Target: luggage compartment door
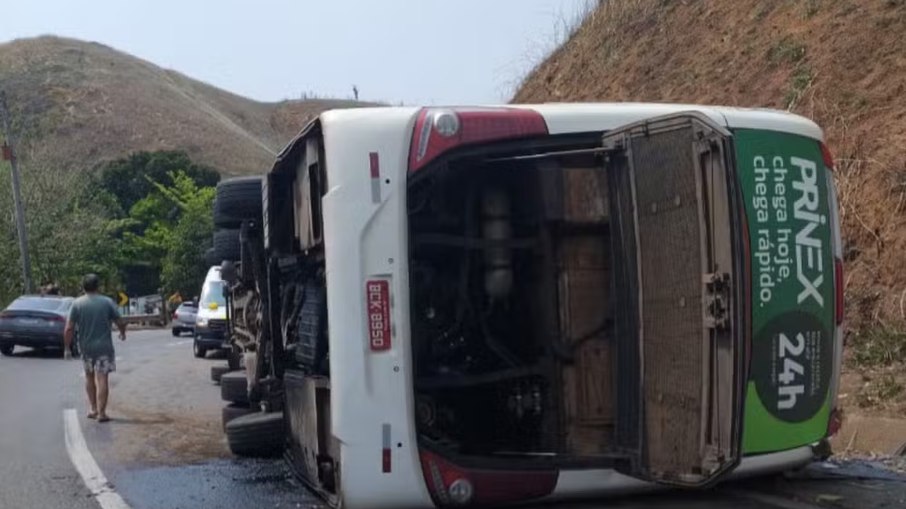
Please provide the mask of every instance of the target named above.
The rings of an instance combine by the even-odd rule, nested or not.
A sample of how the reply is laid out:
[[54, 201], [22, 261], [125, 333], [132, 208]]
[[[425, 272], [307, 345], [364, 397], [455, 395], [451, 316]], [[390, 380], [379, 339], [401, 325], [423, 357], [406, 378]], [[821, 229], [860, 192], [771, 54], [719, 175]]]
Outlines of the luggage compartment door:
[[603, 141], [612, 219], [612, 247], [614, 258], [614, 280], [616, 399], [616, 447], [628, 459], [617, 467], [621, 472], [646, 480], [694, 488], [712, 483], [739, 465], [745, 372], [744, 310], [740, 307], [745, 270], [738, 185], [733, 164], [732, 134], [702, 114], [685, 113], [638, 123], [604, 134]]

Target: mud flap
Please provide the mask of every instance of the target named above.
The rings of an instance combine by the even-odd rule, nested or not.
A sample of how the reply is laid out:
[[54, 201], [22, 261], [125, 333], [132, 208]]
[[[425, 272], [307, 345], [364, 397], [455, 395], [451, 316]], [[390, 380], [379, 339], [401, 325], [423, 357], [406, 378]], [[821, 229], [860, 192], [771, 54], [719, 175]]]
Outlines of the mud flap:
[[656, 119], [610, 132], [603, 137], [612, 219], [612, 246], [614, 255], [615, 351], [617, 417], [615, 435], [618, 449], [629, 459], [617, 469], [640, 479], [694, 488], [714, 483], [739, 463], [745, 370], [738, 278], [742, 266], [737, 194], [732, 158], [732, 134], [702, 115], [691, 113]]

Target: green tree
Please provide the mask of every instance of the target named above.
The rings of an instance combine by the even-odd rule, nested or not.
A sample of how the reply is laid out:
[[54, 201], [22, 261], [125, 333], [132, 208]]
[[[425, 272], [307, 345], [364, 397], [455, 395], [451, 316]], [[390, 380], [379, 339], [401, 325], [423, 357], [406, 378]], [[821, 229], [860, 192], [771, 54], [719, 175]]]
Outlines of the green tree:
[[164, 287], [168, 293], [179, 292], [185, 299], [199, 293], [208, 268], [204, 258], [204, 253], [210, 245], [214, 227], [211, 213], [215, 194], [214, 187], [200, 187], [187, 175], [183, 173], [172, 174], [173, 187], [156, 186], [160, 193], [179, 207], [181, 213], [172, 233], [166, 254], [163, 259], [161, 277]]
[[[84, 173], [23, 166], [22, 171], [22, 192], [32, 269], [32, 280], [36, 286], [46, 282], [57, 282], [65, 293], [72, 295], [78, 294], [81, 278], [88, 272], [98, 273], [109, 287], [115, 288], [118, 283], [119, 244], [116, 235], [118, 224], [111, 219], [115, 204], [92, 188], [90, 179], [85, 178]], [[0, 301], [5, 304], [23, 292], [20, 260], [8, 171], [0, 171], [0, 257], [8, 263], [0, 264]]]
[[159, 183], [163, 185], [172, 185], [171, 174], [181, 172], [189, 177], [200, 187], [213, 187], [219, 182], [220, 176], [216, 171], [206, 166], [194, 163], [184, 151], [158, 151], [156, 152], [137, 152], [127, 157], [106, 163], [101, 166], [97, 179], [100, 188], [112, 194], [120, 205], [123, 213], [128, 213], [135, 204], [151, 194], [154, 189], [153, 183]]
[[[123, 220], [122, 256], [131, 273], [144, 276], [144, 281], [131, 281], [144, 292], [156, 291], [161, 286], [167, 293], [178, 292], [184, 296], [197, 294], [208, 268], [204, 265], [204, 252], [210, 245], [213, 231], [212, 208], [215, 191], [213, 187], [201, 187], [188, 175], [181, 171], [169, 172], [166, 180], [172, 184], [164, 184], [148, 179], [151, 190], [149, 194], [134, 204], [129, 211], [129, 216]], [[149, 278], [149, 273], [158, 276]]]
[[160, 261], [165, 255], [172, 241], [172, 234], [179, 215], [179, 208], [161, 193], [155, 189], [150, 194], [135, 203], [129, 211], [129, 215], [121, 223], [123, 228], [122, 237], [122, 255], [125, 263], [140, 266], [149, 265], [160, 267]]
[[[163, 261], [162, 281], [167, 292], [178, 292], [185, 298], [198, 295], [207, 272], [208, 266], [204, 258], [205, 252], [210, 245], [213, 228], [210, 206], [214, 198], [213, 188], [206, 188], [199, 195], [199, 200], [191, 205], [183, 214], [176, 226], [171, 247]], [[207, 206], [203, 206], [206, 200]]]
[[[46, 282], [59, 283], [66, 294], [77, 295], [83, 274], [94, 272], [102, 277], [106, 294], [124, 289], [141, 294], [153, 293], [162, 285], [168, 290], [190, 294], [197, 292], [206, 271], [202, 255], [210, 243], [212, 230], [211, 207], [218, 175], [208, 168], [192, 164], [185, 154], [174, 152], [139, 153], [109, 164], [98, 176], [92, 177], [80, 171], [22, 165], [22, 189], [32, 266], [32, 279], [36, 286]], [[0, 305], [5, 305], [24, 291], [10, 188], [9, 166], [0, 161], [0, 258], [8, 262], [0, 265]]]
[[[117, 234], [120, 241], [120, 271], [127, 290], [133, 294], [149, 294], [157, 291], [162, 285], [161, 273], [163, 260], [173, 241], [172, 236], [183, 212], [180, 203], [168, 194], [168, 190], [191, 183], [196, 190], [215, 186], [220, 178], [218, 173], [211, 168], [193, 163], [186, 153], [175, 151], [159, 151], [155, 152], [141, 152], [104, 164], [95, 177], [96, 186], [116, 203], [117, 214], [122, 220]], [[188, 180], [178, 184], [174, 175], [183, 175]]]

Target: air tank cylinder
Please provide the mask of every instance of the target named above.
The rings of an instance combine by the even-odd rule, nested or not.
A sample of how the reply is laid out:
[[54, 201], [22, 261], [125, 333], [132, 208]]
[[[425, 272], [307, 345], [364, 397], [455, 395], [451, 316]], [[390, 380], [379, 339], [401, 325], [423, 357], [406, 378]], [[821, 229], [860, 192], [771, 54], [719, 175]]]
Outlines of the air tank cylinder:
[[[482, 222], [482, 235], [484, 240], [502, 242], [511, 240], [512, 234], [511, 204], [509, 197], [505, 191], [495, 188], [490, 188], [483, 191], [481, 204]], [[513, 285], [513, 267], [512, 252], [509, 247], [501, 246], [491, 246], [484, 249], [485, 290], [491, 300], [501, 300], [509, 296]]]

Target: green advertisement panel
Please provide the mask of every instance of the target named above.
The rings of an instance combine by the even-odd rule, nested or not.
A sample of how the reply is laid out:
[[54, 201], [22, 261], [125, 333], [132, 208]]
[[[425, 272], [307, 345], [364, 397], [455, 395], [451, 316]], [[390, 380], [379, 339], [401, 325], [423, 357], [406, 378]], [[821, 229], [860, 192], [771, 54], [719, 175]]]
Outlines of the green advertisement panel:
[[734, 132], [738, 173], [741, 180], [750, 237], [752, 290], [752, 345], [744, 422], [743, 451], [748, 454], [783, 450], [812, 443], [825, 435], [829, 413], [829, 388], [833, 370], [834, 270], [826, 171], [818, 141], [801, 136], [762, 130], [738, 130]]

